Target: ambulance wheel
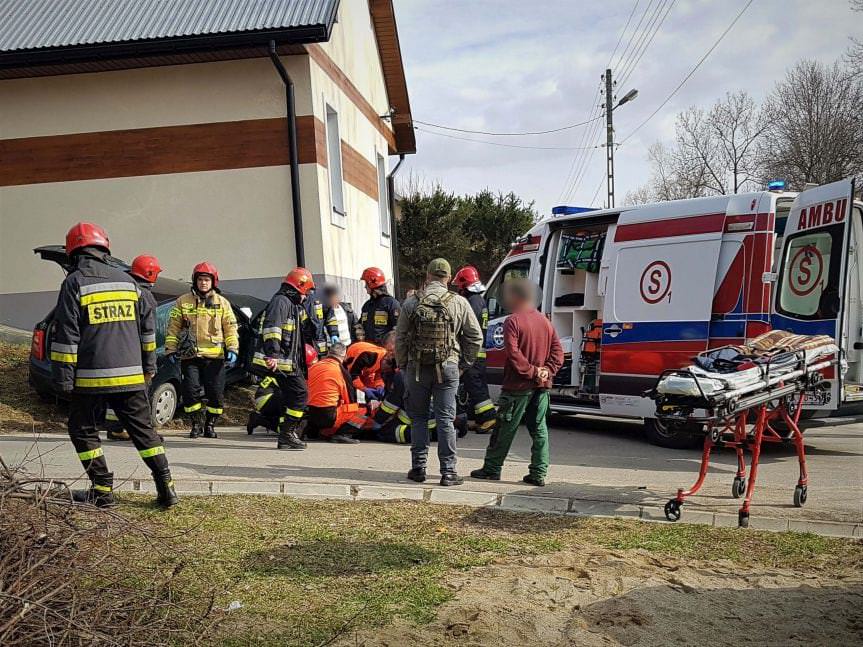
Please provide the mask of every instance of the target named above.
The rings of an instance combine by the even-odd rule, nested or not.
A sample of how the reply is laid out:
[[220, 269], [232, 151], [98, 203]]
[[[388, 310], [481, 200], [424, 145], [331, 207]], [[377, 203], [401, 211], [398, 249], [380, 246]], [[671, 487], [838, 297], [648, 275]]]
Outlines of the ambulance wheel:
[[735, 476], [732, 487], [732, 494], [733, 498], [740, 498], [745, 493], [746, 489], [746, 482], [745, 478]]
[[169, 382], [164, 382], [156, 387], [150, 395], [150, 399], [152, 414], [152, 418], [156, 427], [161, 427], [167, 424], [173, 419], [176, 412], [179, 400], [177, 390], [173, 383]]
[[646, 418], [644, 422], [645, 432], [648, 441], [652, 444], [662, 447], [677, 449], [688, 449], [695, 445], [695, 439], [700, 427], [696, 425], [689, 425], [682, 423], [665, 423], [653, 418]]
[[795, 507], [802, 507], [806, 503], [807, 497], [807, 486], [797, 485], [795, 488], [793, 501]]
[[675, 522], [681, 518], [681, 502], [676, 499], [671, 499], [664, 505], [664, 513], [668, 521]]

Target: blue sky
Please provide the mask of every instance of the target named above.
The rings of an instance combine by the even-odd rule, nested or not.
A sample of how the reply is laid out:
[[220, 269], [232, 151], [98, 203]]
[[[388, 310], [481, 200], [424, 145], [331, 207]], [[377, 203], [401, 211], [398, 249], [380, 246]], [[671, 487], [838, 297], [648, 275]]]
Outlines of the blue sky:
[[[493, 131], [543, 130], [583, 121], [600, 101], [600, 79], [636, 1], [533, 0], [395, 0], [396, 12], [414, 119], [463, 128]], [[863, 37], [863, 14], [852, 13], [846, 0], [756, 0], [677, 96], [615, 153], [616, 201], [647, 179], [646, 148], [655, 141], [672, 139], [675, 114], [691, 105], [708, 106], [727, 92], [746, 89], [757, 101], [763, 98], [791, 64], [802, 57], [832, 62], [842, 55], [852, 36]], [[521, 145], [547, 147], [553, 150], [530, 150], [480, 144], [417, 132], [418, 154], [408, 157], [400, 176], [412, 175], [426, 182], [438, 182], [461, 194], [486, 189], [516, 192], [545, 213], [556, 203], [589, 205], [605, 174], [605, 149], [580, 151], [556, 149], [589, 145], [605, 138], [604, 127], [591, 138], [590, 126], [552, 134], [521, 137], [489, 137], [449, 132], [450, 135]], [[675, 0], [654, 40], [636, 65], [631, 55], [642, 31], [632, 34], [646, 7], [645, 26], [661, 2], [666, 10], [671, 0], [641, 0], [611, 66], [630, 74], [617, 89], [618, 97], [637, 87], [638, 99], [615, 110], [616, 141], [622, 140], [665, 99], [745, 5], [747, 0]], [[605, 199], [604, 183], [595, 204]]]

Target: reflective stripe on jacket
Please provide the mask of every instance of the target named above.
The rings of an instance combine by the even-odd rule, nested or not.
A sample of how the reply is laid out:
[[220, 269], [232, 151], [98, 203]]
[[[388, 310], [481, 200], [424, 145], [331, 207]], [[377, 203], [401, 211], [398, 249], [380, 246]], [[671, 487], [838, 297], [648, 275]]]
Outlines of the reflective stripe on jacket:
[[178, 297], [169, 313], [165, 344], [165, 352], [169, 354], [176, 351], [181, 332], [186, 328], [196, 349], [196, 356], [206, 358], [224, 358], [226, 350], [237, 353], [239, 349], [238, 329], [235, 315], [229, 301], [222, 295], [214, 291], [203, 297], [191, 291]]

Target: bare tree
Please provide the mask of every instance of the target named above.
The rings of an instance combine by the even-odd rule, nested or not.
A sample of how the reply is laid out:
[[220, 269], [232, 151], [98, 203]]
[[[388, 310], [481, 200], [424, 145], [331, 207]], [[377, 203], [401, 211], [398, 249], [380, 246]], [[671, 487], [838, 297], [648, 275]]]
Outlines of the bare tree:
[[[863, 76], [863, 40], [852, 37], [851, 44], [844, 57], [851, 73], [859, 79]], [[851, 10], [857, 12], [863, 12], [863, 0], [850, 0]]]
[[774, 177], [785, 179], [790, 188], [800, 190], [808, 183], [822, 184], [863, 173], [863, 129], [860, 118], [860, 108], [863, 103], [863, 78], [836, 64], [827, 65], [811, 60], [803, 60], [793, 67], [765, 101], [764, 110], [768, 125], [761, 142], [759, 153], [763, 179]]

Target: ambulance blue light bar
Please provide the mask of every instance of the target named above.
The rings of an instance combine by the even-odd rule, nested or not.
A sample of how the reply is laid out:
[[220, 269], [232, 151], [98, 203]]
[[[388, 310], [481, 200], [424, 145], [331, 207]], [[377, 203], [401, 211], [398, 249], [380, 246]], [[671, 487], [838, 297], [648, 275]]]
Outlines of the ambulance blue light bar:
[[597, 209], [593, 207], [583, 207], [560, 205], [552, 208], [551, 212], [553, 216], [568, 215], [573, 215], [595, 211]]
[[772, 180], [768, 182], [768, 191], [783, 191], [786, 186], [785, 180], [776, 179], [778, 180]]

